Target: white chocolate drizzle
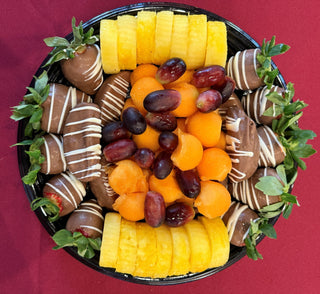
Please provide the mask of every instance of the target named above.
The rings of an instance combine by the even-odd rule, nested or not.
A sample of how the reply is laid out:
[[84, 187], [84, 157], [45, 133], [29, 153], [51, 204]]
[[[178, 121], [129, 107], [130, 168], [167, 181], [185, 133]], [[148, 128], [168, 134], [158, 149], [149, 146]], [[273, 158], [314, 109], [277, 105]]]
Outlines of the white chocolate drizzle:
[[98, 53], [94, 62], [87, 70], [83, 72], [83, 74], [85, 77], [84, 81], [89, 81], [93, 79], [94, 83], [99, 82], [95, 88], [94, 89], [95, 92], [98, 88], [99, 89], [103, 82], [103, 75], [102, 70], [101, 55], [100, 48], [95, 43], [94, 46], [96, 49]]

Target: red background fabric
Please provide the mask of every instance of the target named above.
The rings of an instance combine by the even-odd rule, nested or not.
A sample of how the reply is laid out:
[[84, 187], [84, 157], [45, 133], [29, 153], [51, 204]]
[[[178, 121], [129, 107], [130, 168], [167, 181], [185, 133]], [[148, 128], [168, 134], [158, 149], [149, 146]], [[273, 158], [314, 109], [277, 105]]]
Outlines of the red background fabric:
[[[274, 225], [279, 237], [275, 240], [266, 239], [257, 247], [265, 259], [253, 261], [245, 257], [231, 267], [208, 278], [185, 284], [170, 286], [148, 286], [133, 284], [106, 276], [87, 267], [73, 258], [63, 250], [53, 251], [54, 243], [31, 210], [20, 179], [16, 149], [8, 147], [16, 142], [18, 124], [9, 119], [11, 107], [18, 104], [37, 69], [49, 51], [43, 42], [43, 38], [55, 35], [64, 36], [71, 31], [70, 26], [72, 15], [78, 20], [86, 21], [108, 10], [136, 2], [123, 0], [113, 1], [72, 1], [68, 0], [42, 1], [20, 1], [2, 1], [0, 25], [1, 29], [1, 65], [0, 69], [2, 89], [0, 115], [1, 134], [0, 181], [1, 185], [0, 210], [1, 237], [0, 248], [0, 293], [11, 293], [99, 293], [176, 293], [319, 293], [320, 283], [319, 216], [319, 158], [318, 153], [306, 161], [308, 169], [300, 172], [292, 193], [298, 196], [301, 207], [296, 207], [288, 220], [282, 218]], [[278, 42], [289, 44], [291, 48], [285, 55], [273, 58], [287, 82], [292, 81], [295, 85], [296, 93], [295, 98], [303, 100], [310, 105], [305, 111], [300, 123], [301, 128], [311, 129], [320, 134], [319, 121], [320, 105], [317, 92], [319, 88], [320, 5], [318, 0], [266, 1], [255, 1], [251, 0], [233, 1], [204, 0], [190, 1], [172, 1], [181, 2], [206, 9], [225, 18], [240, 27], [261, 44], [263, 38], [269, 39], [275, 34]], [[311, 142], [315, 148], [320, 151], [318, 138]]]

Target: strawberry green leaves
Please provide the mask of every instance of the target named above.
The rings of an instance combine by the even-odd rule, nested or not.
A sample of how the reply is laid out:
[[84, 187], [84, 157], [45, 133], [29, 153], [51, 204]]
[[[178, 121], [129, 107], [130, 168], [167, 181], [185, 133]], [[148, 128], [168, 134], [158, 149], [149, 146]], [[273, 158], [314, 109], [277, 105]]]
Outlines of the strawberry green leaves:
[[275, 44], [275, 36], [273, 36], [271, 40], [267, 42], [264, 38], [261, 48], [261, 53], [257, 55], [257, 59], [261, 66], [257, 69], [257, 73], [259, 77], [263, 79], [265, 83], [268, 87], [270, 89], [275, 79], [279, 73], [278, 69], [272, 69], [272, 64], [271, 57], [282, 54], [289, 50], [290, 46], [283, 44]]
[[95, 250], [99, 251], [101, 246], [101, 239], [99, 238], [94, 239], [83, 236], [80, 232], [76, 232], [72, 233], [65, 229], [63, 229], [58, 231], [53, 235], [53, 239], [57, 245], [57, 246], [53, 247], [54, 250], [60, 249], [64, 247], [76, 247], [79, 255], [85, 258], [92, 259], [95, 255]]
[[92, 27], [85, 33], [83, 29], [83, 25], [82, 20], [77, 27], [76, 25], [76, 21], [75, 17], [72, 18], [73, 40], [70, 42], [64, 38], [55, 36], [55, 37], [44, 38], [44, 41], [48, 47], [55, 47], [50, 53], [51, 56], [44, 66], [44, 67], [64, 59], [69, 59], [75, 57], [75, 53], [84, 50], [86, 45], [92, 45], [96, 43], [99, 39], [98, 35], [93, 35], [94, 31]]
[[30, 205], [33, 211], [39, 208], [41, 206], [47, 215], [50, 222], [53, 222], [59, 219], [59, 216], [60, 208], [54, 203], [49, 199], [44, 197], [38, 197], [33, 200]]

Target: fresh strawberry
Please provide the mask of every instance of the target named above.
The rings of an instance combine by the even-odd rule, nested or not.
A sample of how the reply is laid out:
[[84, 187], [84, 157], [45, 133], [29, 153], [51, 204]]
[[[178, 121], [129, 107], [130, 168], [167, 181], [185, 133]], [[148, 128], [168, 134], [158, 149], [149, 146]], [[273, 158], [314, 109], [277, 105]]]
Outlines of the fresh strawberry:
[[42, 207], [48, 217], [48, 220], [52, 222], [56, 221], [60, 216], [60, 214], [63, 210], [62, 204], [61, 206], [62, 201], [60, 197], [53, 193], [44, 193], [44, 197], [39, 197], [34, 199], [31, 203], [31, 208], [33, 211], [40, 207]]
[[81, 21], [77, 27], [75, 24], [76, 20], [73, 16], [72, 23], [73, 35], [73, 39], [70, 43], [67, 39], [59, 37], [52, 37], [44, 39], [44, 42], [50, 47], [54, 47], [50, 54], [52, 56], [44, 66], [47, 66], [56, 62], [60, 61], [62, 71], [66, 79], [77, 88], [89, 95], [95, 94], [103, 81], [102, 66], [100, 56], [100, 47], [94, 44], [99, 40], [98, 36], [92, 34], [95, 29], [91, 28], [84, 34], [82, 23]]
[[44, 192], [43, 194], [45, 198], [47, 198], [54, 204], [59, 208], [59, 213], [61, 213], [63, 209], [62, 205], [62, 201], [61, 196], [60, 198], [57, 194], [53, 193]]

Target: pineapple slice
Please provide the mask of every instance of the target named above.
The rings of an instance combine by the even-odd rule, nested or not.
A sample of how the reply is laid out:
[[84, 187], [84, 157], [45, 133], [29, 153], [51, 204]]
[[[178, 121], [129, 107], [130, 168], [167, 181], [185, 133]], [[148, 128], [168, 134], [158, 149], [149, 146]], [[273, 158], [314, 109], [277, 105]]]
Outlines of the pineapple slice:
[[215, 218], [211, 219], [202, 216], [198, 218], [204, 226], [209, 236], [211, 246], [212, 256], [211, 260], [208, 267], [210, 268], [217, 267], [224, 265], [228, 261], [230, 249], [230, 246], [227, 229], [220, 217]]
[[205, 66], [214, 65], [219, 65], [225, 67], [226, 63], [227, 55], [227, 32], [225, 23], [220, 21], [208, 21], [207, 26], [207, 44], [206, 53]]
[[187, 233], [184, 227], [182, 226], [180, 227], [170, 227], [171, 237], [172, 235], [173, 247], [173, 251], [171, 268], [169, 272], [169, 275], [182, 275], [187, 274], [190, 270], [190, 247]]
[[137, 24], [136, 19], [133, 15], [121, 15], [123, 16], [118, 16], [117, 20], [118, 30], [118, 56], [119, 66], [121, 70], [132, 70], [136, 68], [137, 61], [136, 58], [136, 28]]
[[178, 57], [184, 60], [185, 62], [187, 59], [188, 40], [189, 22], [188, 17], [187, 15], [183, 15], [175, 14], [173, 20], [172, 36], [171, 41], [170, 58]]
[[136, 267], [134, 272], [134, 276], [145, 277], [153, 277], [154, 272], [157, 259], [157, 242], [154, 228], [145, 223], [139, 222], [136, 224], [137, 236], [137, 248]]
[[189, 24], [188, 43], [188, 47], [186, 63], [188, 69], [194, 69], [202, 67], [204, 65], [206, 52], [207, 38], [207, 16], [202, 14], [198, 15], [189, 15]]
[[117, 20], [103, 19], [100, 23], [100, 37], [101, 59], [103, 69], [106, 74], [112, 74], [119, 73], [120, 69], [118, 61], [118, 37]]
[[120, 232], [121, 216], [117, 213], [107, 213], [105, 216], [104, 226], [102, 238], [100, 257], [99, 264], [102, 267], [108, 267], [115, 268], [117, 260], [119, 243]]
[[184, 226], [187, 232], [189, 240], [191, 254], [190, 259], [190, 272], [200, 272], [205, 270], [208, 268], [211, 257], [211, 251], [209, 238], [206, 230], [202, 224], [198, 221], [194, 219], [189, 222]]
[[135, 270], [137, 250], [136, 222], [129, 221], [123, 218], [122, 218], [121, 222], [120, 231], [120, 237], [118, 253], [118, 258], [116, 264], [116, 271], [119, 272], [129, 274], [133, 274]]
[[153, 63], [159, 65], [160, 65], [169, 59], [170, 53], [171, 41], [172, 31], [173, 17], [174, 15], [172, 11], [161, 11], [157, 13], [156, 21], [155, 38], [155, 46], [153, 58]]
[[156, 12], [150, 11], [139, 11], [137, 15], [137, 30], [136, 28], [137, 36], [137, 64], [148, 63], [152, 63], [154, 50], [154, 41], [156, 22]]
[[165, 225], [161, 225], [161, 226], [154, 229], [156, 234], [157, 242], [157, 261], [155, 271], [153, 277], [156, 278], [163, 278], [168, 276], [169, 275], [169, 271], [171, 267], [172, 253], [172, 239], [171, 234], [169, 228]]

